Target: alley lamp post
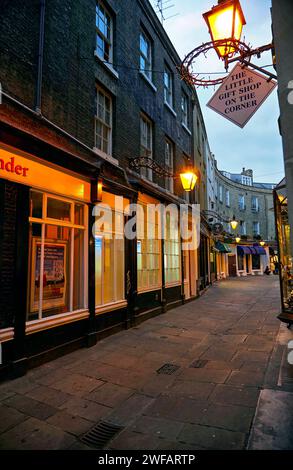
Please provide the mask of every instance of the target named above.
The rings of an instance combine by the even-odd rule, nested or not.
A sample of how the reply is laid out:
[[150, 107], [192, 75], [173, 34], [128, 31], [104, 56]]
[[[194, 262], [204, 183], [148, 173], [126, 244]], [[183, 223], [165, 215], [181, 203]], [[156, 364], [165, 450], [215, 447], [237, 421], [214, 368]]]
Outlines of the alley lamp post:
[[260, 246], [264, 247], [265, 245], [265, 241], [261, 240], [260, 242]]
[[235, 240], [237, 244], [240, 243], [241, 239], [238, 235], [235, 239]]

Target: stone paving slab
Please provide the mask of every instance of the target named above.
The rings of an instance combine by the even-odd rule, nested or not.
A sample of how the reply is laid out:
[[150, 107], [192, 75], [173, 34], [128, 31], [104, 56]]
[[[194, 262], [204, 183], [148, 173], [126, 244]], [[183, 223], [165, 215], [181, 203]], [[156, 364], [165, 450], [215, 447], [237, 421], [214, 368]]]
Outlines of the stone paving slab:
[[[81, 349], [30, 371], [26, 376], [0, 385], [0, 449], [91, 449], [78, 439], [101, 419], [123, 426], [122, 430], [106, 447], [113, 449], [172, 449], [176, 450], [211, 449], [242, 449], [246, 446], [259, 395], [264, 385], [264, 376], [276, 345], [280, 323], [276, 318], [279, 308], [279, 285], [275, 277], [247, 277], [217, 283], [198, 299], [145, 322], [139, 326], [104, 339], [90, 349]], [[279, 376], [281, 356], [273, 353], [275, 360], [270, 379], [265, 379], [272, 387]], [[172, 375], [158, 374], [158, 370], [167, 363], [177, 365], [178, 369]], [[284, 370], [282, 386], [290, 388], [292, 379], [290, 371]]]

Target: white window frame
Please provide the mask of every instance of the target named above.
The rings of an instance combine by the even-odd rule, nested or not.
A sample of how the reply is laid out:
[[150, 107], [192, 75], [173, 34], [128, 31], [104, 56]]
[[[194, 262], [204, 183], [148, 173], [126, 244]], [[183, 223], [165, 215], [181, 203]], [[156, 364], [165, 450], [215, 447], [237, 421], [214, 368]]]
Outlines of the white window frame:
[[174, 85], [173, 74], [170, 68], [166, 65], [165, 66], [164, 73], [163, 78], [164, 76], [164, 100], [165, 104], [171, 108], [173, 111], [174, 105], [174, 91], [173, 89]]
[[226, 195], [225, 193], [226, 201], [226, 207], [230, 207], [230, 191], [228, 190], [226, 190]]
[[253, 221], [253, 236], [259, 236], [260, 234], [260, 222], [258, 221]]
[[[165, 137], [165, 166], [168, 171], [173, 174], [174, 168], [174, 145], [172, 141], [167, 137]], [[169, 191], [173, 193], [174, 189], [174, 181], [172, 177], [166, 177], [165, 180], [165, 188]], [[168, 164], [167, 159], [167, 150], [168, 146], [170, 151], [169, 158], [170, 164]]]
[[[49, 225], [64, 227], [71, 229], [70, 262], [70, 278], [68, 286], [69, 290], [69, 311], [67, 312], [46, 317], [42, 316], [43, 310], [42, 306], [43, 300], [43, 290], [41, 286], [39, 296], [38, 320], [27, 320], [26, 324], [35, 324], [38, 322], [45, 321], [50, 323], [54, 323], [54, 320], [66, 316], [87, 310], [88, 306], [87, 285], [88, 287], [88, 207], [84, 202], [66, 198], [42, 191], [36, 190], [32, 188], [31, 192], [39, 193], [43, 195], [42, 206], [42, 218], [33, 217], [29, 216], [29, 223], [41, 225], [41, 257], [44, 257], [45, 233], [45, 227]], [[73, 300], [74, 246], [74, 229], [83, 231], [84, 235], [83, 246], [84, 272], [84, 282], [83, 303], [83, 307], [77, 310], [73, 310]], [[69, 222], [47, 217], [47, 203], [48, 199], [54, 199], [71, 204], [70, 216], [71, 220]], [[82, 205], [84, 208], [84, 225], [79, 225], [74, 223], [74, 204]], [[40, 269], [40, 279], [43, 279], [44, 267], [44, 263], [41, 258]], [[29, 297], [31, 298], [32, 292], [31, 280], [32, 276], [30, 275], [28, 286], [30, 293]], [[30, 254], [30, 264], [32, 261], [30, 252]], [[33, 269], [32, 265], [29, 270]], [[27, 311], [27, 316], [30, 314]]]
[[[152, 52], [153, 54], [152, 47], [152, 43], [151, 41], [144, 31], [141, 28], [140, 35], [140, 72], [146, 77], [148, 81], [152, 82], [153, 81], [152, 76]], [[146, 56], [142, 50], [141, 45], [142, 38], [144, 40], [147, 46], [148, 51], [148, 55]], [[141, 60], [142, 58], [145, 62], [147, 66], [147, 68], [141, 68]]]
[[182, 120], [182, 125], [189, 129], [189, 102], [187, 94], [183, 91], [182, 90], [181, 102]]
[[[96, 94], [95, 129], [95, 151], [99, 154], [106, 159], [110, 156], [112, 159], [112, 140], [113, 118], [113, 106], [112, 99], [111, 95], [106, 92], [98, 85], [96, 85]], [[103, 117], [98, 116], [99, 103], [98, 96], [99, 98], [99, 93], [109, 100], [110, 106], [110, 111], [109, 109], [110, 117], [110, 122], [109, 125]], [[103, 148], [97, 147], [97, 125], [98, 121], [100, 123], [103, 129], [107, 129], [108, 137], [107, 142], [108, 140], [107, 152], [104, 152]], [[104, 107], [104, 113], [106, 112], [105, 105]]]
[[252, 212], [259, 212], [259, 198], [256, 196], [252, 196], [251, 206], [252, 210]]
[[[96, 5], [96, 37], [99, 36], [103, 41], [103, 42], [108, 44], [109, 48], [109, 55], [108, 60], [105, 56], [105, 54], [101, 54], [100, 50], [97, 46], [97, 38], [96, 41], [96, 53], [99, 58], [103, 61], [112, 65], [113, 61], [113, 18], [111, 14], [109, 12], [105, 5], [101, 0], [97, 0]], [[105, 13], [109, 18], [110, 25], [109, 29], [110, 34], [110, 38], [108, 38], [104, 35], [103, 31], [100, 30], [97, 24], [97, 18], [99, 9], [103, 9]]]
[[[182, 255], [180, 233], [179, 227], [177, 227], [177, 237], [174, 236], [176, 227], [174, 228], [171, 214], [169, 220], [169, 227], [168, 224], [167, 216], [166, 214], [164, 232], [165, 236], [164, 241], [164, 257], [165, 261], [164, 265], [165, 273], [165, 283], [166, 287], [170, 287], [180, 285], [182, 284], [181, 257]], [[171, 281], [166, 280], [168, 276], [166, 271], [174, 269], [179, 270], [178, 272], [179, 276], [179, 280]], [[168, 260], [176, 258], [178, 259], [179, 265], [178, 269], [168, 265]], [[177, 246], [179, 254], [178, 255], [174, 253], [174, 245]], [[168, 238], [168, 233], [173, 234], [174, 238]], [[167, 250], [170, 245], [170, 251]]]
[[[137, 269], [137, 289], [139, 293], [157, 290], [160, 290], [162, 287], [162, 243], [159, 235], [161, 231], [161, 224], [162, 224], [160, 215], [157, 213], [154, 214], [156, 218], [155, 221], [155, 230], [157, 230], [157, 236], [152, 240], [156, 242], [158, 249], [158, 253], [154, 252], [150, 252], [147, 248], [146, 252], [142, 250], [143, 245], [142, 241], [146, 243], [145, 246], [148, 246], [149, 241], [148, 238], [148, 233], [150, 229], [149, 225], [148, 214], [147, 206], [148, 204], [138, 200], [139, 205], [143, 207], [143, 216], [141, 219], [137, 213], [137, 258], [140, 253], [142, 257], [145, 255], [146, 267], [140, 271], [148, 271], [147, 280], [147, 285], [139, 285], [139, 269]], [[158, 280], [157, 284], [150, 283], [150, 272], [152, 271], [151, 260], [150, 256], [155, 256], [158, 261], [158, 269], [156, 269], [158, 276]], [[139, 254], [138, 247], [139, 242], [141, 245], [141, 251]]]
[[245, 209], [245, 196], [240, 194], [238, 197], [238, 204], [239, 210], [244, 211]]
[[[153, 159], [153, 124], [151, 120], [143, 113], [141, 113], [140, 118], [140, 153], [141, 157], [145, 157]], [[140, 171], [141, 176], [147, 178], [151, 182], [153, 178], [153, 174], [152, 169], [148, 168], [141, 168]], [[143, 128], [144, 124], [146, 127], [148, 133], [149, 131], [149, 140], [147, 135], [144, 143], [143, 138]], [[148, 139], [150, 144], [150, 147], [148, 147]]]
[[219, 188], [219, 200], [222, 204], [223, 200], [223, 187], [220, 183]]
[[240, 235], [247, 235], [246, 225], [246, 221], [240, 221]]

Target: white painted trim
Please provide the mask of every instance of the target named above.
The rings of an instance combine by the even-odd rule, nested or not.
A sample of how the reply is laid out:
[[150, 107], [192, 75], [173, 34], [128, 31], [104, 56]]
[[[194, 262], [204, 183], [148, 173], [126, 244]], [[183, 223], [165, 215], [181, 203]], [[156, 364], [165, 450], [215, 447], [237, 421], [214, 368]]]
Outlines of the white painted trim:
[[98, 54], [96, 50], [94, 52], [95, 59], [96, 57], [100, 63], [117, 79], [119, 79], [119, 74], [113, 67], [110, 63], [104, 61]]
[[13, 339], [14, 339], [14, 328], [10, 327], [12, 328], [7, 328], [0, 330], [0, 341], [1, 343], [9, 341]]
[[108, 161], [113, 164], [117, 166], [119, 166], [119, 161], [110, 155], [107, 154], [99, 149], [95, 147], [93, 147], [93, 151], [99, 156], [105, 160]]
[[185, 131], [191, 136], [192, 136], [192, 133], [190, 129], [182, 122], [182, 126]]
[[170, 106], [168, 102], [164, 100], [164, 104], [172, 114], [176, 117], [177, 117], [177, 114], [174, 109]]
[[139, 73], [142, 77], [153, 90], [153, 91], [157, 92], [157, 88], [154, 84], [141, 69], [139, 72]]
[[127, 301], [125, 300], [121, 301], [113, 302], [112, 303], [103, 305], [104, 306], [96, 307], [95, 311], [96, 315], [97, 315], [110, 311], [116, 310], [127, 306]]
[[65, 324], [74, 322], [89, 317], [89, 310], [79, 310], [73, 313], [65, 313], [58, 315], [41, 319], [42, 320], [36, 320], [30, 321], [26, 323], [26, 334], [31, 334], [45, 329], [49, 329], [55, 327]]
[[182, 285], [181, 281], [175, 281], [171, 283], [166, 283], [165, 286], [166, 288], [177, 287], [175, 286], [180, 286]]
[[[138, 292], [138, 296], [140, 294], [151, 292], [154, 292], [162, 289], [162, 283], [161, 285], [149, 287], [150, 288], [139, 288], [137, 292]], [[160, 271], [161, 273], [161, 270]]]

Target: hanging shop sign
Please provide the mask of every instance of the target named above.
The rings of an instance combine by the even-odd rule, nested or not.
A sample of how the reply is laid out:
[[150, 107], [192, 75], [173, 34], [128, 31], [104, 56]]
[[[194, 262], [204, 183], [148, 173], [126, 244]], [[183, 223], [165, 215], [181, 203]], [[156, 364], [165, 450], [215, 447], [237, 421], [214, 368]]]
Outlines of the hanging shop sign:
[[214, 223], [212, 227], [212, 231], [215, 236], [220, 235], [223, 233], [224, 229], [223, 225], [220, 223]]
[[225, 80], [208, 103], [207, 106], [233, 123], [242, 128], [244, 127], [268, 97], [277, 85], [277, 82], [268, 78], [260, 73], [243, 66], [238, 63]]

